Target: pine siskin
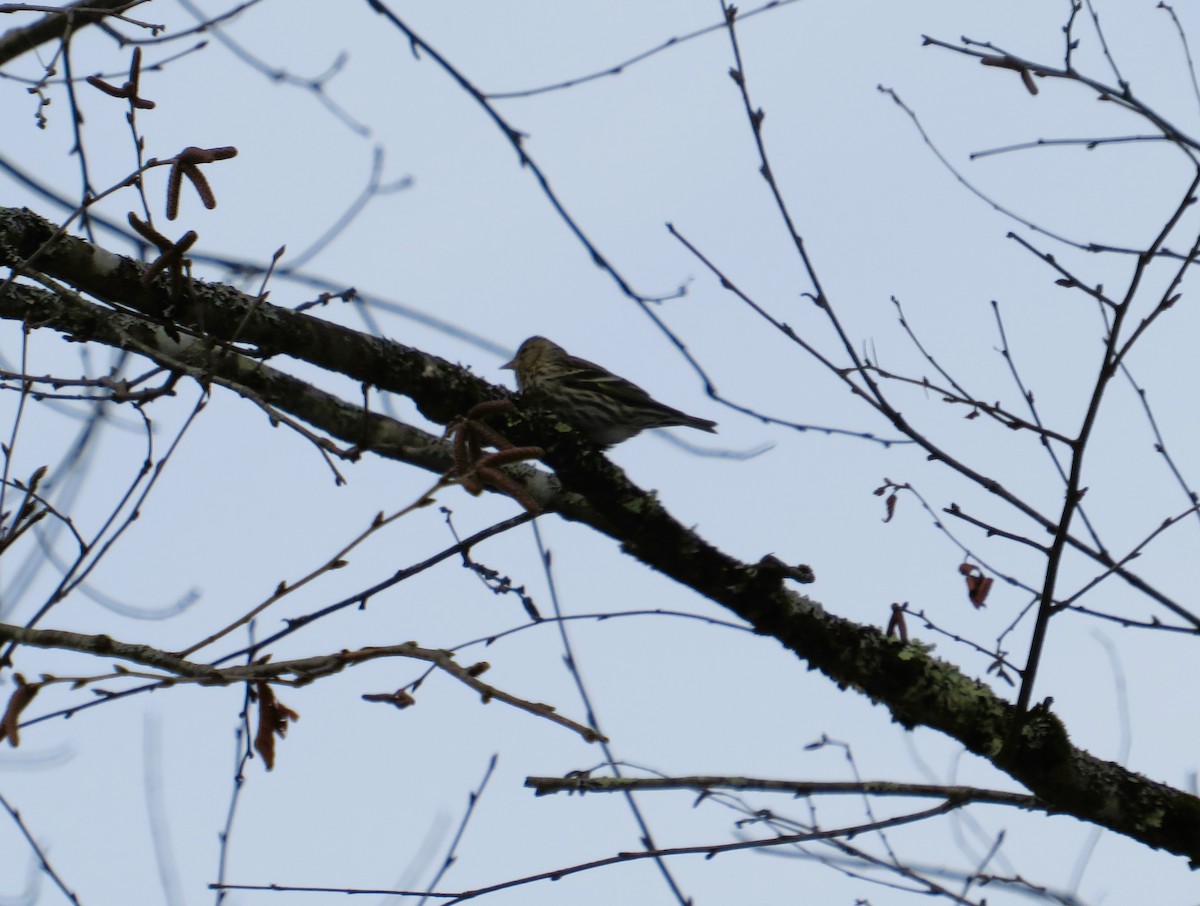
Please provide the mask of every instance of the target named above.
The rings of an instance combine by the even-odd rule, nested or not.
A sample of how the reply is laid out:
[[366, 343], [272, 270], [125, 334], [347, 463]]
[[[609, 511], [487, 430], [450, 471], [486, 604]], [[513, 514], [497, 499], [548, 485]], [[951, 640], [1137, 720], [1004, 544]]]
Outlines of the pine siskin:
[[521, 395], [536, 404], [541, 403], [573, 424], [598, 445], [607, 446], [629, 439], [644, 429], [673, 426], [686, 426], [715, 433], [715, 422], [688, 415], [654, 400], [643, 389], [591, 362], [571, 355], [555, 343], [538, 335], [524, 341], [513, 359], [501, 367], [514, 371]]

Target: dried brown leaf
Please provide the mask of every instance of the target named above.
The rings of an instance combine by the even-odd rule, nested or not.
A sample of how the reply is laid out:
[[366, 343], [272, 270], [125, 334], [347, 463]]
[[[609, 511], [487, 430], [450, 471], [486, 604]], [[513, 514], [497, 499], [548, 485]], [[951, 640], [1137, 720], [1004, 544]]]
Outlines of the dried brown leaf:
[[255, 688], [255, 696], [258, 701], [258, 712], [259, 720], [254, 742], [254, 749], [260, 754], [268, 771], [273, 769], [275, 756], [275, 737], [285, 738], [289, 721], [295, 721], [299, 718], [298, 714], [278, 701], [269, 685], [265, 683], [256, 683]]
[[21, 674], [14, 674], [16, 688], [10, 698], [4, 714], [0, 721], [0, 740], [7, 738], [11, 747], [16, 748], [19, 744], [19, 718], [21, 713], [30, 703], [41, 688], [40, 684], [28, 684]]

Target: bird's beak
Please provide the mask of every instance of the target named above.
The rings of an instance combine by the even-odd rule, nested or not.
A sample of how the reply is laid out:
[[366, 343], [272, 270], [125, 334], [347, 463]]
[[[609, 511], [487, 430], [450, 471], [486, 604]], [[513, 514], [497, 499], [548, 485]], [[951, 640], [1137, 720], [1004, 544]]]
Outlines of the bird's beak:
[[501, 370], [516, 370], [516, 359], [515, 357], [509, 361], [501, 366], [500, 367]]

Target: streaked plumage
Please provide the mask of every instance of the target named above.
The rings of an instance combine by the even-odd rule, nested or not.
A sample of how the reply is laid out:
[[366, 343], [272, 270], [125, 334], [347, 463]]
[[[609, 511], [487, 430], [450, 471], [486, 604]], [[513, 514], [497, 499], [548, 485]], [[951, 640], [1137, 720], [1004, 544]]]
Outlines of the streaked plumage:
[[619, 443], [648, 428], [686, 426], [715, 433], [715, 422], [691, 416], [656, 401], [640, 387], [591, 362], [571, 355], [554, 342], [536, 335], [524, 341], [513, 359], [501, 367], [515, 372], [521, 396], [560, 415], [583, 432], [596, 444], [606, 446]]

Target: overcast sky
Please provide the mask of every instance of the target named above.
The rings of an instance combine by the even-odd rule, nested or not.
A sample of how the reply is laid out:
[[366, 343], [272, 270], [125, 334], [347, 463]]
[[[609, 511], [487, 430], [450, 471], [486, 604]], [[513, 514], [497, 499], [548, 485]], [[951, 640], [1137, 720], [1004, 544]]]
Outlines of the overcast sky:
[[[371, 312], [334, 302], [316, 313], [468, 365], [483, 378], [512, 386], [500, 366], [525, 337], [538, 333], [641, 384], [666, 403], [720, 424], [717, 437], [673, 429], [699, 453], [649, 432], [611, 453], [680, 520], [735, 557], [811, 564], [818, 580], [805, 592], [841, 616], [882, 627], [895, 601], [926, 610], [939, 626], [991, 649], [1031, 596], [999, 580], [984, 610], [970, 607], [958, 569], [964, 553], [907, 494], [890, 524], [874, 491], [887, 479], [914, 484], [937, 515], [951, 502], [1008, 531], [1032, 533], [1031, 523], [907, 446], [878, 443], [897, 435], [824, 368], [756, 317], [667, 231], [670, 223], [748, 294], [838, 363], [846, 361], [771, 200], [735, 82], [729, 34], [717, 30], [575, 87], [493, 100], [586, 235], [637, 293], [673, 297], [654, 308], [700, 362], [722, 397], [783, 420], [843, 432], [797, 431], [748, 417], [706, 396], [703, 380], [580, 244], [482, 107], [364, 3], [263, 2], [227, 23], [222, 32], [264, 65], [310, 80], [346, 57], [318, 94], [260, 72], [221, 40], [152, 71], [200, 37], [146, 46], [141, 93], [159, 105], [137, 115], [148, 156], [166, 158], [186, 146], [237, 146], [238, 157], [205, 167], [219, 206], [208, 212], [186, 186], [178, 222], [164, 220], [165, 168], [146, 178], [159, 228], [174, 238], [195, 228], [203, 254], [264, 263], [283, 245], [290, 266], [355, 202], [382, 151], [382, 182], [405, 184], [374, 199], [300, 270], [365, 295]], [[1120, 294], [1133, 258], [1088, 254], [1063, 241], [1145, 247], [1159, 231], [1192, 177], [1179, 151], [1145, 143], [972, 154], [1028, 141], [1142, 134], [1150, 128], [1083, 86], [1041, 80], [1035, 97], [1010, 73], [921, 42], [967, 36], [1048, 64], [1062, 64], [1066, 2], [905, 3], [804, 0], [744, 20], [738, 31], [749, 90], [763, 120], [773, 169], [827, 292], [856, 349], [916, 379], [934, 372], [898, 322], [893, 296], [924, 346], [980, 399], [1023, 405], [1001, 348], [992, 301], [998, 303], [1012, 356], [1048, 424], [1076, 431], [1099, 363], [1102, 326], [1095, 306], [1007, 234], [1013, 232]], [[493, 752], [500, 760], [441, 890], [461, 890], [639, 848], [639, 831], [619, 797], [532, 797], [523, 778], [594, 767], [603, 755], [571, 733], [433, 675], [404, 712], [360, 699], [414, 680], [421, 666], [386, 660], [279, 697], [299, 713], [270, 774], [251, 762], [233, 830], [229, 882], [389, 889], [427, 885]], [[219, 389], [184, 436], [136, 521], [90, 579], [43, 624], [181, 650], [309, 571], [371, 523], [417, 499], [433, 477], [373, 456], [339, 467], [349, 484], [339, 488], [315, 447]], [[904, 731], [857, 693], [839, 691], [772, 640], [679, 617], [644, 615], [568, 624], [574, 655], [618, 758], [661, 773], [972, 783], [1015, 790], [1014, 782], [930, 730]], [[179, 687], [29, 727], [19, 749], [0, 751], [0, 786], [82, 902], [208, 903], [233, 782], [240, 691]], [[1077, 745], [1177, 787], [1194, 786], [1198, 673], [1193, 639], [1067, 614], [1055, 621], [1034, 699], [1052, 696]], [[527, 91], [597, 72], [721, 20], [716, 2], [486, 3], [396, 2], [404, 21], [487, 95]], [[979, 807], [960, 817], [888, 833], [901, 860], [973, 870], [1003, 831], [994, 869], [1099, 905], [1141, 902], [1196, 903], [1196, 881], [1182, 860], [1157, 853], [1074, 821]], [[274, 659], [405, 641], [449, 648], [526, 622], [516, 597], [491, 595], [454, 559], [278, 645]], [[1117, 556], [1189, 504], [1160, 458], [1135, 393], [1120, 383], [1102, 414], [1086, 474], [1088, 512]], [[753, 852], [672, 860], [678, 886], [698, 904], [907, 903], [915, 898], [814, 863], [837, 852], [817, 847], [788, 860]], [[538, 521], [566, 614], [665, 609], [727, 619], [722, 609], [642, 566], [591, 530], [547, 516]], [[1038, 442], [943, 404], [936, 393], [893, 387], [904, 415], [984, 472], [1056, 514], [1063, 486]], [[1122, 77], [1185, 132], [1200, 130], [1200, 113], [1178, 33], [1154, 3], [1096, 3]], [[1180, 303], [1128, 363], [1151, 400], [1174, 461], [1195, 484], [1194, 308]], [[258, 633], [362, 589], [454, 542], [437, 506], [399, 520], [330, 573], [260, 617]], [[52, 82], [45, 130], [35, 127], [36, 100], [16, 78], [0, 81], [1, 156], [67, 199], [79, 199], [81, 180], [65, 89]], [[491, 663], [488, 682], [586, 721], [556, 627], [546, 623], [458, 655]], [[55, 492], [80, 525], [97, 532], [147, 455], [140, 423], [115, 411], [78, 487], [61, 480]], [[493, 904], [671, 903], [655, 867], [642, 861], [492, 895]], [[106, 189], [137, 166], [123, 103], [82, 84], [83, 137], [92, 185]], [[682, 792], [639, 798], [660, 847], [728, 842], [739, 814]], [[58, 462], [81, 427], [81, 407], [30, 407], [13, 474]], [[1159, 538], [1137, 569], [1186, 602], [1195, 585], [1195, 517]], [[526, 525], [473, 551], [554, 611], [533, 531]], [[46, 879], [30, 900], [34, 861], [12, 822], [0, 815], [0, 905], [63, 901]], [[34, 334], [24, 371], [69, 376], [105, 370], [111, 354]], [[946, 527], [998, 573], [1038, 585], [1040, 558], [958, 521]], [[56, 580], [48, 563], [31, 579], [10, 556], [0, 570], [3, 619], [27, 620]], [[519, 512], [513, 500], [446, 489], [437, 495], [462, 537]], [[73, 72], [122, 82], [130, 52], [95, 27], [74, 38]], [[201, 391], [184, 381], [176, 399], [153, 406], [156, 457], [176, 438]], [[1138, 619], [1168, 615], [1111, 581], [1088, 598], [1089, 607]], [[21, 651], [16, 666], [28, 674], [96, 672], [84, 658]], [[62, 220], [65, 210], [0, 172], [3, 202]], [[185, 5], [159, 0], [129, 13], [177, 33], [196, 24]], [[911, 626], [969, 675], [987, 676], [988, 656]], [[1111, 83], [1089, 16], [1079, 17], [1077, 66]], [[293, 307], [317, 297], [312, 284], [273, 278], [270, 301]], [[822, 825], [868, 820], [861, 800], [820, 802]], [[331, 895], [234, 893], [229, 903], [323, 904]], [[753, 795], [748, 805], [810, 820], [805, 801]], [[52, 46], [5, 66], [3, 76], [39, 77]], [[129, 189], [98, 206], [114, 222], [141, 208]], [[1060, 587], [1070, 593], [1096, 575], [1092, 565], [1068, 560]], [[0, 330], [4, 369], [20, 367], [20, 331]], [[1032, 618], [1026, 615], [1003, 646], [1021, 664]], [[355, 402], [360, 388], [280, 363]], [[91, 697], [52, 689], [29, 716]], [[0, 434], [6, 434], [19, 397], [0, 394]], [[992, 903], [1028, 901], [997, 886], [981, 893]], [[126, 255], [130, 244], [99, 228], [98, 242]], [[935, 150], [881, 85], [915, 111]], [[1182, 23], [1195, 38], [1200, 22], [1180, 3]], [[221, 268], [199, 266], [205, 279], [237, 279]], [[0, 30], [33, 17], [0, 15]], [[424, 424], [402, 398], [394, 411]], [[882, 801], [877, 818], [906, 807]]]

